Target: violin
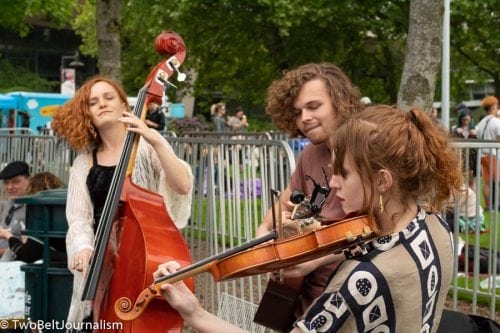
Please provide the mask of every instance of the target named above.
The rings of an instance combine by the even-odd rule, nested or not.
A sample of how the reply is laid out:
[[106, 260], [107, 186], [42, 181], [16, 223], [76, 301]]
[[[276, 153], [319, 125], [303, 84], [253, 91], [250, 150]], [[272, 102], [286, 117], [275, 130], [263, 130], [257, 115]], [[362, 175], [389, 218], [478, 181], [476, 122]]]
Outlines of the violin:
[[328, 225], [322, 226], [317, 229], [283, 239], [276, 239], [276, 231], [243, 245], [179, 270], [173, 274], [157, 279], [149, 286], [140, 293], [134, 302], [125, 296], [115, 302], [115, 312], [117, 317], [125, 321], [133, 320], [140, 316], [152, 300], [161, 297], [161, 285], [165, 283], [174, 283], [201, 273], [210, 272], [215, 282], [275, 271], [280, 269], [289, 267], [333, 253], [341, 253], [355, 247], [364, 242], [374, 237], [377, 230], [376, 223], [365, 215], [339, 221], [333, 221]]

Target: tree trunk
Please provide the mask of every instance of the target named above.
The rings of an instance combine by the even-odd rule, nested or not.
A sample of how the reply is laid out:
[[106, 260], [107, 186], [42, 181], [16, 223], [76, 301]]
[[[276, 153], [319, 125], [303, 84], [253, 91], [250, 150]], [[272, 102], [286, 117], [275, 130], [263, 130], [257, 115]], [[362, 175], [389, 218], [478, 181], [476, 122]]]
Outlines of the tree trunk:
[[498, 98], [500, 98], [500, 77], [496, 76], [495, 75], [494, 80], [495, 96]]
[[121, 84], [121, 45], [120, 38], [121, 22], [122, 0], [96, 0], [96, 18], [98, 53], [98, 66], [100, 74], [112, 78]]
[[439, 72], [441, 60], [442, 38], [442, 30], [444, 7], [442, 1], [432, 0], [412, 0], [410, 3], [410, 16], [409, 29], [406, 46], [405, 60], [399, 92], [398, 97], [398, 107], [403, 110], [408, 111], [411, 107], [416, 106], [426, 110], [430, 110], [434, 98], [437, 76]]

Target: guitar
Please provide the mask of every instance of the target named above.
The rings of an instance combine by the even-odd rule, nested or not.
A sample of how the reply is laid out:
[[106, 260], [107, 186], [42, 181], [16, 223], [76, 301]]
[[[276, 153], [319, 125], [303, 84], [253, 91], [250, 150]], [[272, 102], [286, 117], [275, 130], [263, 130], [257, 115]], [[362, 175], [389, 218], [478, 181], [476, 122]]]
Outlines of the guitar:
[[[303, 278], [289, 278], [285, 279], [281, 276], [281, 272], [275, 272], [269, 281], [254, 318], [254, 322], [279, 332], [283, 332], [288, 331], [295, 320], [295, 313], [303, 287]], [[292, 212], [291, 218], [294, 222], [284, 225], [282, 234], [290, 236], [296, 234], [321, 226], [321, 218], [319, 214], [326, 199], [330, 191], [325, 171], [323, 170], [325, 177], [326, 183], [323, 187], [315, 181], [312, 177], [306, 175], [306, 180], [311, 180], [314, 184], [314, 189], [311, 196], [306, 196], [301, 192], [297, 191], [293, 191], [290, 197], [292, 203], [296, 204]]]

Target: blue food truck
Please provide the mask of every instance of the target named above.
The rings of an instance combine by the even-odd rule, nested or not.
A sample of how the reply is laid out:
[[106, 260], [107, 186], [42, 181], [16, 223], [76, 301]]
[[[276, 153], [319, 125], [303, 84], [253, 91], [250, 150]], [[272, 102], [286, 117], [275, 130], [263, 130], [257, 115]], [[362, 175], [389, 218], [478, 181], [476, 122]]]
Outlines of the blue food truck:
[[[33, 134], [42, 134], [40, 130], [50, 128], [50, 124], [53, 115], [57, 108], [67, 102], [73, 96], [55, 93], [24, 92], [12, 92], [5, 94], [0, 94], [0, 128], [21, 128]], [[175, 103], [170, 105], [166, 113], [167, 118], [182, 118], [185, 116], [184, 111], [184, 104], [180, 103]], [[128, 97], [129, 104], [133, 107], [136, 101], [136, 97]]]
[[29, 128], [32, 132], [37, 134], [41, 129], [50, 127], [50, 123], [55, 110], [71, 98], [71, 95], [66, 95], [54, 93], [22, 92], [11, 92], [0, 96], [0, 128]]

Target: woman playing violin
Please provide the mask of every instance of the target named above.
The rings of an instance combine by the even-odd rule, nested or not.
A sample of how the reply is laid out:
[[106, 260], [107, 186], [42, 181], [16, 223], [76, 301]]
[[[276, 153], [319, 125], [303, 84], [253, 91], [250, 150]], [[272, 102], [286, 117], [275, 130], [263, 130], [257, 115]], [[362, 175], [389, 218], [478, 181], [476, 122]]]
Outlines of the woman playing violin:
[[[321, 296], [317, 298], [302, 317], [295, 322], [292, 332], [363, 332], [367, 331], [396, 332], [437, 332], [452, 274], [453, 258], [453, 246], [450, 230], [438, 213], [450, 195], [459, 191], [462, 179], [458, 157], [448, 143], [447, 134], [436, 126], [425, 112], [419, 109], [403, 112], [389, 106], [370, 106], [365, 110], [353, 116], [338, 128], [332, 141], [332, 145], [335, 156], [330, 184], [346, 213], [356, 212], [366, 214], [376, 221], [379, 231], [378, 237], [366, 243], [359, 252], [341, 263]], [[205, 311], [183, 282], [161, 285], [166, 299], [181, 314], [187, 323], [201, 332], [237, 332], [241, 330]], [[179, 269], [179, 265], [175, 261], [160, 265], [154, 276], [167, 275]]]
[[74, 287], [70, 310], [68, 316], [68, 322], [79, 322], [90, 315], [91, 309], [90, 301], [80, 302], [80, 288], [93, 248], [95, 233], [111, 182], [115, 168], [120, 159], [123, 146], [128, 132], [134, 132], [140, 135], [140, 139], [131, 182], [148, 190], [162, 195], [168, 212], [178, 228], [186, 226], [190, 211], [192, 182], [193, 178], [189, 165], [177, 157], [169, 144], [158, 131], [150, 128], [130, 111], [125, 92], [117, 83], [107, 77], [97, 76], [86, 81], [71, 100], [61, 107], [54, 117], [52, 126], [57, 135], [64, 138], [78, 154], [70, 170], [66, 211], [68, 226], [66, 241], [69, 268], [74, 275]]

